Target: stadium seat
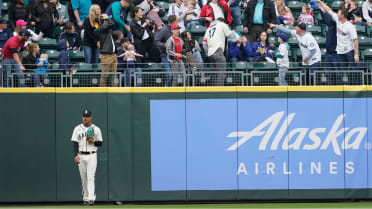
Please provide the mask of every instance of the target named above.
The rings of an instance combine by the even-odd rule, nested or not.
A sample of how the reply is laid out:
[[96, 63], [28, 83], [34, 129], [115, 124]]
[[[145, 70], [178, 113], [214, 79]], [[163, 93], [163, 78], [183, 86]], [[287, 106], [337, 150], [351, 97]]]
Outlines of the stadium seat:
[[162, 17], [160, 18], [162, 19], [164, 23], [168, 21], [168, 17], [169, 16], [165, 15]]
[[8, 15], [9, 14], [6, 14], [2, 16], [3, 19], [8, 20], [9, 20]]
[[370, 48], [371, 42], [371, 38], [369, 38], [365, 36], [358, 36], [359, 46], [360, 49], [363, 50], [369, 48]]
[[243, 32], [243, 25], [239, 25], [235, 27], [236, 32], [244, 33]]
[[156, 1], [157, 6], [161, 7], [159, 8], [164, 8], [166, 10], [170, 9], [169, 8], [169, 3], [167, 2], [162, 1], [158, 1], [157, 3]]
[[41, 49], [55, 49], [56, 51], [57, 47], [57, 43], [56, 39], [44, 38], [43, 38], [39, 41], [39, 45]]
[[320, 35], [322, 31], [320, 26], [308, 25], [307, 27], [307, 31], [311, 32], [313, 35]]
[[58, 43], [60, 35], [61, 34], [63, 30], [63, 26], [56, 26], [54, 29], [53, 33], [55, 38]]
[[1, 11], [2, 9], [2, 14], [7, 14], [8, 12], [9, 2], [3, 1], [2, 4]]
[[314, 37], [317, 41], [320, 48], [324, 48], [326, 43], [326, 38], [321, 36], [314, 36]]
[[59, 52], [55, 50], [51, 49], [49, 50], [48, 51], [47, 49], [46, 54], [48, 54], [49, 62], [54, 61], [52, 60], [57, 61], [59, 56]]
[[75, 65], [78, 71], [93, 71], [94, 69], [93, 70], [93, 66], [94, 65], [85, 63], [81, 62], [78, 62], [80, 63], [76, 63]]
[[233, 71], [245, 71], [247, 68], [247, 62], [241, 61], [233, 63], [232, 62], [232, 66], [231, 66]]
[[361, 8], [362, 8], [363, 4], [365, 1], [357, 1], [358, 3], [358, 7]]
[[366, 26], [356, 25], [355, 26], [358, 36], [360, 35], [365, 36], [366, 34]]
[[295, 62], [302, 62], [302, 56], [301, 52], [299, 48], [295, 48], [291, 51], [293, 51], [293, 55]]
[[201, 25], [193, 25], [190, 30], [190, 31], [193, 36], [196, 35], [197, 37], [197, 35], [201, 36], [199, 35], [204, 35], [205, 31], [206, 31], [206, 27]]
[[333, 1], [331, 5], [331, 8], [335, 10], [339, 9], [340, 7], [343, 2], [344, 1]]
[[69, 53], [70, 58], [71, 62], [83, 62], [84, 60], [84, 53], [83, 51], [75, 50], [70, 50]]
[[276, 47], [278, 44], [278, 40], [277, 36], [269, 36], [269, 43], [271, 43], [275, 45]]
[[264, 62], [260, 63], [254, 63], [254, 69], [257, 70], [265, 71], [270, 70], [277, 70], [277, 68], [276, 63], [271, 63]]
[[291, 10], [293, 12], [301, 12], [302, 8], [302, 7], [305, 3], [304, 2], [296, 1], [288, 1], [288, 6]]
[[288, 43], [291, 47], [295, 48], [298, 48], [298, 42], [296, 38], [297, 37], [291, 37], [288, 39]]
[[372, 60], [372, 48], [367, 49], [363, 50], [362, 55], [362, 59], [367, 62], [371, 62]]
[[148, 63], [141, 64], [141, 66], [144, 72], [145, 71], [151, 71], [149, 72], [153, 71], [151, 72], [156, 71], [161, 71], [161, 65], [157, 63], [148, 62]]

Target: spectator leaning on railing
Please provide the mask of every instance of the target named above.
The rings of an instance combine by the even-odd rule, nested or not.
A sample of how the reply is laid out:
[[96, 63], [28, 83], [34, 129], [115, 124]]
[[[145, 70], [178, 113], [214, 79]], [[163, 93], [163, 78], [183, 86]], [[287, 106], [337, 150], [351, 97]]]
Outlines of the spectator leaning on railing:
[[[238, 35], [234, 31], [230, 30], [229, 26], [225, 23], [223, 18], [218, 18], [216, 21], [212, 22], [210, 26], [206, 31], [203, 40], [203, 45], [204, 49], [207, 53], [208, 57], [208, 62], [214, 65], [212, 69], [216, 71], [226, 71], [226, 59], [224, 55], [226, 38], [231, 38], [233, 41], [238, 39]], [[215, 85], [219, 86], [223, 86], [224, 84], [225, 75], [222, 73], [217, 73], [215, 83]]]
[[110, 79], [111, 85], [116, 87], [118, 85], [117, 80], [113, 74], [106, 74], [109, 73], [117, 72], [117, 57], [115, 53], [115, 46], [112, 35], [113, 31], [114, 23], [112, 19], [108, 18], [107, 14], [102, 14], [99, 22], [100, 22], [96, 32], [95, 32], [100, 42], [100, 53], [99, 57], [101, 62], [102, 69], [102, 73], [100, 83], [101, 87], [107, 86], [106, 81], [108, 76]]
[[177, 86], [178, 82], [177, 76], [178, 77], [181, 75], [178, 73], [185, 73], [185, 68], [183, 60], [187, 56], [183, 55], [183, 41], [180, 37], [180, 31], [181, 27], [177, 24], [175, 24], [171, 26], [172, 36], [168, 39], [167, 43], [166, 52], [167, 50], [168, 59], [170, 62], [173, 75], [173, 79], [172, 86]]
[[177, 16], [173, 15], [169, 15], [171, 16], [168, 16], [168, 24], [163, 27], [162, 29], [155, 34], [155, 44], [159, 49], [160, 50], [161, 64], [162, 69], [166, 72], [166, 86], [170, 86], [171, 84], [172, 78], [171, 69], [167, 56], [166, 47], [166, 43], [168, 39], [172, 36], [171, 27], [172, 25], [177, 24]]
[[[22, 53], [24, 50], [25, 42], [29, 39], [27, 38], [31, 35], [27, 29], [24, 29], [20, 30], [19, 35], [13, 37], [8, 40], [5, 44], [3, 48], [3, 69], [2, 67], [3, 72], [0, 73], [3, 76], [1, 80], [3, 80], [3, 86], [6, 87], [9, 85], [8, 80], [8, 73], [9, 75], [13, 69], [16, 73], [18, 80], [23, 79], [24, 79], [24, 75], [23, 71], [25, 71], [25, 68], [22, 63]], [[25, 87], [24, 83], [20, 82], [18, 86]], [[1, 82], [0, 85], [1, 87]]]

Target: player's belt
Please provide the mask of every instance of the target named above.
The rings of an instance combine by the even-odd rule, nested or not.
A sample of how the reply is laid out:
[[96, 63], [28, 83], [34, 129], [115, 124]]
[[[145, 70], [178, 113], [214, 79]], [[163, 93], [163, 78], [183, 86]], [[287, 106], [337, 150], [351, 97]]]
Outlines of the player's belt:
[[91, 151], [93, 152], [79, 152], [79, 154], [86, 155], [93, 154], [97, 152], [95, 151]]

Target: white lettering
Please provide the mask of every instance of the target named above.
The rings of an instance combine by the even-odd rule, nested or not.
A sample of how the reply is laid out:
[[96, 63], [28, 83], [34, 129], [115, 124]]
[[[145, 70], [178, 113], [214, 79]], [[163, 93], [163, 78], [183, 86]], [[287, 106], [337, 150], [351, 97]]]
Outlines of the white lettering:
[[[295, 150], [299, 150], [301, 144], [308, 130], [308, 128], [297, 128], [292, 130], [291, 130], [288, 135], [288, 137], [286, 137], [284, 143], [283, 141], [282, 149], [285, 150], [291, 149]], [[289, 146], [289, 142], [293, 136], [295, 136], [298, 132], [298, 135], [295, 141], [290, 145]]]
[[[342, 144], [342, 148], [344, 149], [348, 149], [350, 148], [355, 149], [359, 149], [359, 148], [361, 141], [365, 135], [367, 131], [367, 128], [359, 127], [360, 128], [355, 128], [351, 130], [346, 134], [344, 142]], [[356, 134], [357, 132], [358, 134], [353, 143], [351, 144], [350, 145], [350, 140], [353, 135]]]
[[271, 150], [277, 150], [278, 148], [279, 143], [281, 139], [288, 127], [295, 115], [296, 114], [292, 113], [288, 115], [284, 121], [276, 136], [273, 141], [271, 146]]
[[333, 149], [336, 155], [341, 155], [340, 149], [337, 141], [337, 137], [344, 133], [344, 132], [348, 130], [348, 128], [341, 128], [339, 131], [338, 129], [342, 122], [345, 116], [345, 114], [338, 116], [329, 133], [320, 149], [323, 150], [327, 149], [330, 143], [332, 143]]
[[258, 167], [259, 165], [256, 161], [255, 166], [255, 174], [258, 175], [259, 168], [258, 170]]
[[283, 174], [288, 175], [292, 174], [292, 172], [287, 169], [287, 165], [286, 162], [283, 162]]
[[239, 166], [237, 175], [241, 175], [239, 174], [243, 172], [246, 176], [248, 173], [247, 171], [244, 163], [240, 163]]
[[354, 172], [354, 163], [349, 161], [348, 161], [345, 166], [346, 167], [345, 172], [348, 174], [353, 174]]
[[315, 174], [314, 173], [314, 171], [315, 169], [317, 173], [320, 174], [321, 174], [321, 162], [318, 162], [318, 166], [314, 163], [316, 162], [311, 162], [310, 166], [311, 164], [311, 175]]
[[329, 163], [330, 169], [330, 174], [337, 174], [337, 162], [331, 162]]
[[302, 175], [303, 171], [303, 166], [302, 162], [299, 162], [299, 174]]
[[313, 143], [312, 145], [307, 145], [309, 144], [304, 145], [303, 149], [306, 150], [312, 150], [316, 149], [320, 146], [321, 142], [321, 141], [320, 137], [315, 134], [319, 133], [323, 133], [327, 130], [324, 128], [316, 128], [312, 130], [311, 130], [309, 134], [309, 137]]
[[275, 166], [275, 164], [271, 162], [268, 162], [267, 164], [267, 168], [266, 172], [268, 176], [270, 173], [270, 171], [273, 176], [275, 174], [274, 170]]

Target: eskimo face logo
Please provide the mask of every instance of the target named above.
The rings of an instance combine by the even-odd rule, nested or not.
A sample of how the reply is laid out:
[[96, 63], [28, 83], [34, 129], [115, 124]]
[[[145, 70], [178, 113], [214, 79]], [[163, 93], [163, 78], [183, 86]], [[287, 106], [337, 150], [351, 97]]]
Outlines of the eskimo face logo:
[[[317, 150], [315, 149], [326, 150], [330, 146], [332, 146], [333, 150], [336, 155], [341, 155], [341, 149], [345, 150], [350, 149], [358, 150], [363, 139], [367, 132], [367, 127], [359, 127], [353, 128], [347, 127], [343, 127], [343, 121], [346, 115], [342, 114], [337, 117], [330, 129], [320, 127], [309, 130], [309, 128], [296, 128], [291, 130], [287, 130], [290, 124], [296, 115], [295, 113], [291, 113], [286, 117], [273, 140], [271, 141], [273, 133], [277, 128], [285, 113], [284, 110], [273, 114], [256, 127], [250, 131], [231, 132], [227, 137], [235, 138], [239, 136], [239, 140], [228, 148], [227, 151], [231, 151], [235, 150], [239, 147], [243, 146], [246, 142], [254, 137], [258, 137], [262, 136], [258, 149], [263, 151], [267, 149], [269, 143], [271, 140], [270, 150], [276, 150], [280, 149], [280, 144], [285, 133], [288, 132], [281, 145], [281, 150]], [[312, 143], [310, 144], [303, 144], [303, 140], [307, 134]], [[346, 135], [340, 146], [337, 138], [344, 135]], [[326, 133], [328, 130], [328, 133], [324, 141], [318, 134]]]

